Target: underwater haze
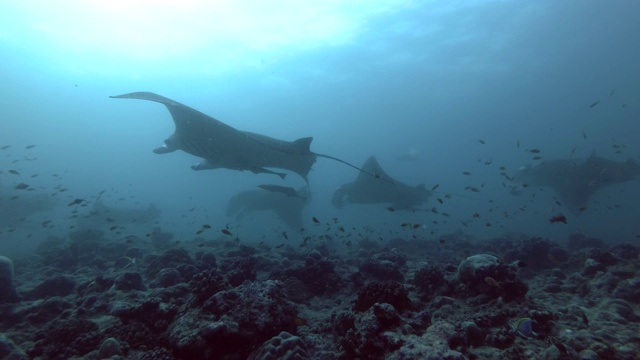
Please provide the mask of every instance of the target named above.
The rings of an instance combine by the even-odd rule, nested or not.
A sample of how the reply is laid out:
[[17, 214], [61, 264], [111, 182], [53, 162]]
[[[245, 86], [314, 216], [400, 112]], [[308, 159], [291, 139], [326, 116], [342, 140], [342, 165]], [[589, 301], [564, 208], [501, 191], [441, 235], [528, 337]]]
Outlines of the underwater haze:
[[[479, 240], [517, 234], [561, 240], [576, 232], [611, 243], [639, 243], [640, 187], [638, 173], [620, 179], [620, 171], [604, 186], [599, 186], [615, 165], [640, 163], [640, 29], [638, 1], [444, 1], [186, 1], [7, 1], [0, 4], [0, 97], [2, 111], [0, 119], [0, 255], [30, 251], [49, 236], [64, 237], [80, 228], [100, 228], [113, 237], [144, 237], [155, 230], [173, 233], [175, 241], [224, 237], [223, 228], [241, 242], [300, 243], [307, 234], [323, 235], [325, 223], [336, 217], [355, 242], [365, 236], [385, 240], [396, 237], [431, 239], [458, 232]], [[335, 190], [359, 177], [358, 170], [327, 158], [318, 158], [308, 176], [310, 200], [301, 214], [305, 231], [291, 229], [273, 212], [255, 211], [238, 218], [227, 215], [227, 204], [234, 195], [266, 183], [297, 189], [307, 185], [302, 177], [290, 172], [284, 180], [272, 174], [224, 169], [194, 171], [189, 167], [203, 160], [182, 150], [162, 155], [152, 153], [175, 131], [171, 115], [161, 103], [108, 97], [140, 91], [152, 92], [184, 104], [240, 130], [289, 141], [312, 136], [311, 151], [336, 157], [359, 167], [373, 154], [388, 175], [409, 186], [423, 185], [432, 193], [426, 202], [407, 210], [393, 209], [394, 203], [332, 205]], [[595, 159], [609, 162], [587, 178], [582, 193], [568, 194], [577, 184], [537, 166], [550, 160], [569, 160], [575, 167]], [[536, 168], [550, 179], [515, 184], [522, 168]], [[566, 223], [548, 221], [558, 215], [566, 215]], [[409, 230], [403, 224], [420, 225]]]

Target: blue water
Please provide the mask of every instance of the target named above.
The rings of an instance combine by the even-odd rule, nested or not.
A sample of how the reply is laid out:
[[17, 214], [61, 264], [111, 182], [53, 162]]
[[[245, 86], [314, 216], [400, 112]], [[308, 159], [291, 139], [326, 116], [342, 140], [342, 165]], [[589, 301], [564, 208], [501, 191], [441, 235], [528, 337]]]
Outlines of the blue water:
[[[635, 1], [440, 1], [397, 1], [361, 4], [238, 3], [222, 9], [202, 1], [181, 5], [135, 6], [110, 2], [111, 6], [69, 1], [48, 5], [35, 2], [7, 2], [0, 5], [0, 146], [10, 146], [0, 151], [0, 254], [28, 251], [49, 235], [65, 237], [89, 211], [102, 190], [101, 201], [114, 208], [145, 209], [152, 203], [163, 211], [157, 223], [127, 224], [117, 236], [144, 235], [156, 226], [174, 233], [179, 241], [191, 240], [204, 223], [216, 230], [230, 225], [243, 241], [283, 241], [279, 234], [286, 228], [271, 215], [256, 213], [239, 222], [224, 215], [229, 197], [264, 183], [298, 187], [305, 183], [293, 173], [284, 182], [274, 176], [227, 170], [192, 171], [189, 167], [200, 160], [182, 151], [158, 156], [151, 151], [173, 132], [171, 117], [163, 105], [135, 100], [113, 100], [108, 96], [149, 90], [185, 104], [240, 129], [289, 140], [313, 135], [312, 151], [335, 156], [360, 166], [373, 153], [388, 173], [410, 185], [440, 186], [421, 212], [388, 212], [383, 205], [352, 205], [340, 210], [331, 206], [333, 190], [358, 176], [356, 170], [326, 159], [318, 159], [309, 177], [313, 199], [302, 216], [309, 230], [321, 235], [325, 227], [313, 226], [312, 215], [325, 222], [335, 217], [356, 236], [369, 227], [376, 237], [409, 236], [399, 224], [408, 222], [422, 224], [417, 237], [429, 239], [459, 231], [481, 240], [515, 232], [561, 240], [576, 231], [612, 242], [639, 242], [640, 184], [637, 180], [609, 186], [591, 197], [588, 210], [570, 217], [568, 225], [548, 223], [548, 217], [567, 210], [555, 204], [551, 188], [533, 189], [523, 196], [511, 196], [498, 167], [511, 174], [533, 162], [529, 149], [536, 148], [545, 159], [585, 158], [593, 153], [615, 161], [640, 160], [640, 41], [639, 2]], [[85, 207], [68, 206], [74, 199], [85, 199]], [[291, 243], [302, 241], [303, 234], [289, 234]], [[28, 184], [34, 191], [16, 190], [19, 183]], [[435, 200], [447, 194], [453, 195], [442, 204]], [[478, 193], [465, 190], [469, 185], [481, 189]], [[410, 154], [411, 160], [397, 160]]]

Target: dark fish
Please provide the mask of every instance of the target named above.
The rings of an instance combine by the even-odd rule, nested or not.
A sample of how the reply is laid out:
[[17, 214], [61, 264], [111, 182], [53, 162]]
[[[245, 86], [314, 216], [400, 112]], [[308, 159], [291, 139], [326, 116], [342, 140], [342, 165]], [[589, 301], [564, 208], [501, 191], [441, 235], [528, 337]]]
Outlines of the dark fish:
[[110, 230], [112, 231], [118, 228], [118, 226], [114, 226], [110, 227]]
[[312, 217], [313, 222], [317, 224], [321, 222], [314, 216], [315, 217]]
[[529, 149], [528, 151], [532, 153], [538, 153], [542, 152], [538, 149], [534, 148], [535, 149]]
[[567, 224], [567, 220], [566, 216], [562, 214], [557, 214], [559, 215], [552, 216], [549, 220], [550, 223], [563, 222], [561, 223]]
[[478, 140], [480, 144], [485, 144], [485, 141], [481, 139]]
[[543, 158], [540, 156], [536, 156], [531, 159], [533, 160], [540, 160]]
[[205, 225], [202, 225], [202, 228], [206, 229], [210, 229], [211, 227], [211, 226], [207, 224], [203, 224]]
[[591, 108], [592, 108], [598, 105], [600, 101], [601, 100], [598, 100], [594, 102], [588, 107]]
[[441, 185], [437, 184], [433, 186], [431, 190], [432, 191], [436, 190], [436, 189]]
[[1, 147], [0, 150], [5, 150], [11, 147], [9, 146], [11, 145], [5, 145]]
[[31, 149], [37, 146], [38, 145], [29, 145], [24, 148], [26, 149]]
[[396, 210], [392, 207], [387, 207], [386, 209], [391, 212], [394, 212]]
[[441, 204], [443, 204], [443, 200], [441, 198], [437, 198], [437, 201]]
[[67, 205], [70, 206], [77, 205], [81, 204], [86, 200], [82, 199], [76, 198], [78, 199], [75, 199]]
[[15, 186], [15, 189], [19, 190], [23, 190], [28, 188], [29, 186], [29, 185], [24, 183], [20, 183]]
[[421, 224], [414, 224], [413, 227], [413, 229], [417, 229], [417, 228], [421, 227]]
[[581, 207], [577, 210], [580, 212], [587, 210], [587, 207], [585, 206]]
[[462, 174], [466, 176], [471, 175], [471, 173], [467, 171], [463, 171]]
[[222, 229], [221, 231], [223, 234], [231, 236], [233, 234], [227, 229]]
[[197, 231], [196, 234], [198, 235], [202, 233], [203, 233], [204, 230], [201, 229]]
[[479, 192], [479, 189], [478, 189], [474, 187], [468, 187], [468, 191], [469, 190], [473, 192]]
[[284, 243], [276, 246], [275, 247], [276, 249], [281, 248], [285, 245]]
[[18, 171], [14, 170], [8, 170], [9, 173], [16, 175], [20, 175]]
[[288, 236], [285, 230], [284, 232], [283, 230], [282, 235], [283, 237], [288, 240]]

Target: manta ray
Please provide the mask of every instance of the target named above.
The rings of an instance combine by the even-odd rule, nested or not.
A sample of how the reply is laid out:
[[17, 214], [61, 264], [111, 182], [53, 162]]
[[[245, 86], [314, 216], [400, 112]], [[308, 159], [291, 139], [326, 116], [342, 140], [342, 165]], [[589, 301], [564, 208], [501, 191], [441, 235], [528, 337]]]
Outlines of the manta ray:
[[355, 181], [340, 186], [334, 193], [332, 200], [332, 204], [338, 208], [342, 208], [346, 203], [365, 204], [378, 204], [382, 203], [389, 204], [396, 210], [415, 210], [415, 207], [426, 201], [431, 196], [431, 192], [425, 188], [424, 183], [414, 187], [403, 183], [390, 177], [381, 167], [374, 156], [370, 156], [362, 167], [366, 172], [374, 174], [374, 177], [366, 175], [360, 174]]
[[242, 171], [246, 170], [256, 174], [263, 173], [277, 175], [284, 179], [286, 173], [275, 172], [266, 168], [274, 168], [287, 170], [297, 173], [308, 183], [308, 173], [318, 157], [323, 157], [337, 161], [359, 170], [363, 170], [343, 160], [327, 155], [311, 152], [310, 147], [313, 137], [306, 137], [291, 141], [280, 140], [267, 136], [246, 131], [241, 131], [192, 108], [170, 99], [150, 92], [135, 92], [111, 97], [146, 100], [160, 103], [166, 106], [170, 113], [175, 124], [175, 132], [163, 142], [165, 144], [153, 150], [157, 154], [166, 154], [177, 150], [181, 150], [204, 159], [191, 168], [195, 170], [223, 168]]
[[631, 159], [622, 162], [610, 160], [593, 154], [585, 160], [580, 162], [570, 159], [547, 160], [535, 165], [522, 168], [514, 177], [515, 181], [527, 186], [539, 186], [552, 188], [564, 206], [572, 212], [577, 213], [587, 206], [589, 198], [598, 191], [610, 185], [640, 178], [640, 166]]
[[306, 196], [307, 190], [305, 186], [297, 190], [289, 187], [282, 187], [275, 185], [260, 185], [260, 190], [246, 190], [235, 195], [228, 201], [227, 206], [226, 213], [228, 217], [234, 217], [239, 220], [249, 213], [259, 211], [270, 211], [276, 214], [276, 216], [292, 229], [298, 231], [304, 227], [302, 219], [302, 211], [309, 201]]

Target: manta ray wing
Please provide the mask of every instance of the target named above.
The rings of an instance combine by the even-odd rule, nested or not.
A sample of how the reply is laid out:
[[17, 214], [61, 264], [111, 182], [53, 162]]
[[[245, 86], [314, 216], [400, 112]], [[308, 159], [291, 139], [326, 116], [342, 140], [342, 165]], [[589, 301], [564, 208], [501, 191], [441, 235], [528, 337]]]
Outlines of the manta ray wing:
[[136, 92], [112, 97], [116, 98], [140, 99], [161, 103], [167, 107], [175, 123], [175, 132], [165, 141], [165, 145], [155, 150], [156, 153], [167, 153], [177, 150], [181, 150], [202, 158], [206, 161], [193, 167], [195, 169], [205, 169], [224, 168], [243, 171], [247, 170], [256, 173], [266, 173], [275, 174], [283, 177], [283, 174], [273, 172], [264, 168], [278, 168], [292, 171], [298, 174], [306, 180], [309, 172], [316, 159], [316, 155], [310, 151], [311, 137], [303, 138], [291, 142], [280, 140], [263, 135], [238, 130], [205, 114], [180, 103], [150, 92]]

